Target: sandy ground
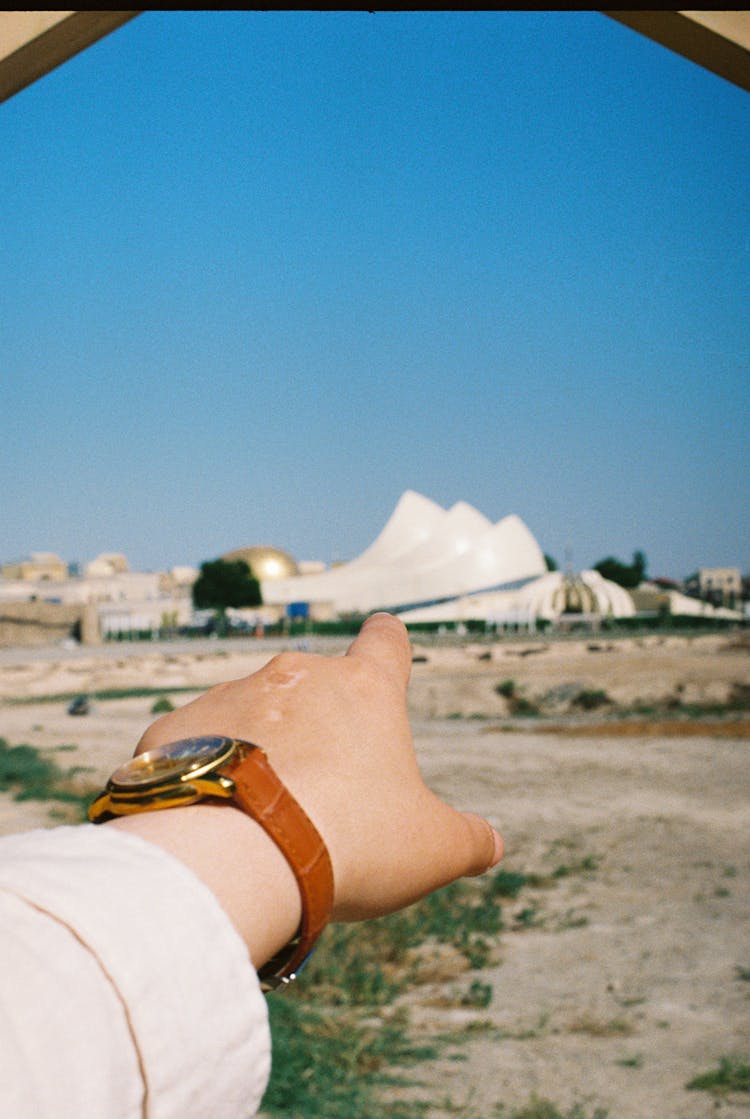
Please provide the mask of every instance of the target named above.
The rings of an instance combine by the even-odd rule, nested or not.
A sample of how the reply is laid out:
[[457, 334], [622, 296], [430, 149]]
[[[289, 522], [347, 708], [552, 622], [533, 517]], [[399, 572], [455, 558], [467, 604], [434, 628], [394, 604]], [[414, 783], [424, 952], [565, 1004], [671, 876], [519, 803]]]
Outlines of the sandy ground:
[[[718, 1111], [727, 1119], [748, 1115], [748, 1096], [721, 1100], [685, 1089], [686, 1082], [732, 1053], [750, 1060], [750, 723], [739, 716], [686, 721], [684, 705], [722, 703], [750, 687], [750, 645], [734, 637], [537, 642], [416, 648], [410, 700], [417, 747], [427, 782], [458, 807], [481, 811], [504, 832], [508, 849], [506, 867], [538, 876], [507, 908], [497, 963], [478, 975], [450, 974], [410, 995], [414, 1022], [426, 1030], [463, 1030], [480, 1021], [472, 1039], [429, 1069], [429, 1089], [421, 1093], [435, 1104], [448, 1100], [473, 1119], [491, 1119], [496, 1103], [520, 1107], [534, 1092], [564, 1109], [580, 1102], [587, 1118], [600, 1106], [614, 1119], [704, 1119]], [[243, 646], [85, 651], [3, 652], [0, 658], [0, 734], [13, 744], [26, 741], [43, 748], [76, 747], [53, 754], [60, 764], [89, 767], [84, 780], [96, 786], [125, 757], [150, 721], [153, 697], [99, 701], [85, 719], [67, 716], [65, 701], [12, 704], [12, 698], [130, 686], [201, 688], [257, 669], [275, 648], [250, 641]], [[663, 705], [659, 718], [624, 721], [606, 705], [593, 716], [570, 705], [580, 690], [603, 691], [619, 705]], [[16, 804], [5, 794], [0, 799], [0, 833], [56, 823], [45, 805]], [[457, 1007], [458, 993], [476, 977], [492, 987], [493, 999], [485, 1010]], [[514, 717], [496, 685], [510, 679], [513, 693], [539, 705], [544, 719]], [[338, 652], [343, 646], [311, 644], [311, 651]]]

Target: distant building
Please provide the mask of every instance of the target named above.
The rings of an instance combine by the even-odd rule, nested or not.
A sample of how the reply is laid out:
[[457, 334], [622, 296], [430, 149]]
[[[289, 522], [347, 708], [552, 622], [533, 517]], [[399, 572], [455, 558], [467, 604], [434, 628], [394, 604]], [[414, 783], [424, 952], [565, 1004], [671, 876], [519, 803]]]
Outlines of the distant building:
[[605, 579], [596, 570], [585, 570], [577, 574], [554, 571], [548, 572], [516, 589], [489, 593], [467, 595], [458, 600], [440, 603], [430, 607], [402, 612], [400, 616], [406, 623], [483, 621], [500, 629], [535, 630], [539, 621], [551, 623], [561, 629], [581, 626], [597, 629], [603, 620], [634, 616], [635, 608], [631, 594], [617, 584]]
[[326, 570], [326, 562], [319, 560], [301, 560], [297, 562], [298, 572], [301, 575], [319, 574]]
[[119, 553], [102, 553], [86, 565], [84, 571], [84, 577], [95, 578], [127, 573], [130, 569], [126, 557]]
[[39, 552], [31, 554], [29, 558], [15, 563], [6, 564], [0, 569], [3, 577], [8, 580], [19, 580], [24, 582], [51, 581], [65, 580], [68, 575], [68, 565], [54, 553]]
[[546, 570], [543, 554], [530, 531], [516, 515], [509, 515], [494, 524], [469, 504], [460, 501], [447, 510], [417, 492], [405, 491], [383, 529], [372, 544], [356, 558], [323, 571], [271, 578], [261, 574], [263, 605], [297, 613], [307, 609], [307, 616], [319, 621], [330, 617], [357, 616], [383, 609], [398, 612], [446, 604], [480, 592], [508, 590], [543, 574]]
[[14, 643], [20, 626], [24, 624], [29, 632], [34, 628], [38, 642], [45, 640], [45, 632], [52, 633], [51, 625], [72, 627], [71, 619], [85, 619], [78, 627], [85, 640], [90, 641], [98, 637], [156, 632], [189, 624], [192, 617], [191, 585], [197, 574], [193, 568], [181, 567], [168, 572], [132, 572], [124, 556], [118, 553], [106, 553], [87, 564], [84, 577], [70, 577], [66, 565], [56, 556], [36, 554], [23, 563], [4, 565], [0, 582], [0, 604], [3, 618], [7, 616], [5, 643]]
[[265, 545], [258, 545], [235, 549], [221, 557], [228, 562], [241, 560], [248, 564], [253, 576], [261, 582], [295, 577], [300, 573], [293, 557], [280, 549]]
[[715, 606], [725, 606], [733, 609], [742, 599], [742, 580], [739, 568], [730, 567], [700, 569], [685, 581], [685, 591], [691, 597], [698, 598]]
[[198, 577], [198, 570], [192, 566], [182, 565], [171, 568], [166, 578], [171, 581], [169, 586], [178, 587], [191, 587]]
[[635, 611], [632, 595], [618, 584], [601, 576], [597, 570], [584, 570], [577, 574], [556, 572], [549, 572], [520, 590], [518, 594], [519, 604], [529, 607], [535, 617], [555, 621], [565, 618], [574, 620], [580, 615], [593, 619], [632, 617]]

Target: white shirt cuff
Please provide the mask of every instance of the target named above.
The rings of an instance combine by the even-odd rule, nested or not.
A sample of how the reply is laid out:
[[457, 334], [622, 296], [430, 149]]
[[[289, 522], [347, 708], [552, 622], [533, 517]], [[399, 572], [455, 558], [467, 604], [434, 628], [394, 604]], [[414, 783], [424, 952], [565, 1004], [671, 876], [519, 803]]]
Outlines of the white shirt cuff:
[[[0, 838], [0, 887], [60, 924], [96, 959], [104, 986], [113, 989], [122, 1006], [142, 1077], [143, 1114], [152, 1119], [245, 1119], [258, 1111], [270, 1071], [270, 1038], [266, 1004], [246, 948], [215, 896], [184, 864], [155, 845], [115, 829], [86, 825], [24, 833]], [[96, 1061], [97, 1037], [92, 1036], [89, 1060]], [[44, 1076], [44, 1059], [40, 1052], [39, 1071]], [[86, 1015], [85, 1005], [70, 1012]]]

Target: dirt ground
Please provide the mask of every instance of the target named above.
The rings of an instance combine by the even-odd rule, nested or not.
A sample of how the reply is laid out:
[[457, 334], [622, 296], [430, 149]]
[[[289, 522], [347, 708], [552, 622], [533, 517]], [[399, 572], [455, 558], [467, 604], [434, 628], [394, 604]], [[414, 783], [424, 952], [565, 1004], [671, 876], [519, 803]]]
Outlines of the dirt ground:
[[[457, 1006], [455, 974], [416, 989], [409, 999], [417, 1028], [471, 1032], [471, 1038], [428, 1069], [429, 1090], [415, 1090], [435, 1105], [434, 1116], [452, 1113], [490, 1119], [497, 1104], [519, 1108], [535, 1093], [563, 1110], [580, 1103], [587, 1118], [601, 1107], [613, 1119], [705, 1119], [717, 1111], [727, 1119], [748, 1116], [748, 1095], [720, 1099], [686, 1089], [687, 1081], [733, 1054], [750, 1062], [750, 723], [741, 712], [723, 717], [706, 709], [746, 695], [750, 684], [750, 645], [735, 636], [693, 638], [510, 642], [456, 647], [416, 646], [410, 697], [415, 740], [427, 783], [458, 807], [483, 813], [504, 833], [507, 868], [535, 876], [518, 898], [507, 903], [498, 963], [475, 976], [492, 989], [492, 1001], [483, 1009]], [[10, 699], [118, 687], [202, 687], [252, 671], [272, 654], [270, 646], [249, 644], [235, 649], [91, 651], [3, 654], [0, 663], [0, 737], [49, 749], [75, 746], [54, 754], [59, 764], [90, 767], [84, 779], [95, 786], [125, 757], [150, 721], [153, 697], [95, 701], [86, 718], [68, 716], [64, 700], [16, 704]], [[0, 799], [0, 833], [54, 824], [47, 806], [15, 803], [5, 794]], [[594, 712], [575, 704], [581, 692], [607, 694]], [[513, 712], [520, 696], [535, 706], [531, 717]], [[174, 694], [176, 705], [191, 696]]]

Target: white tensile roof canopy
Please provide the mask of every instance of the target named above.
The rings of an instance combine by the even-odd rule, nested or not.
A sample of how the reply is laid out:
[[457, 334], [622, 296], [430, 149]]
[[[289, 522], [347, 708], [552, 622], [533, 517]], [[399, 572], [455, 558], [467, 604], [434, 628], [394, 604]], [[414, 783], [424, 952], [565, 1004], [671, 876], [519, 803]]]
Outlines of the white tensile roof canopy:
[[450, 602], [422, 609], [407, 610], [401, 615], [407, 624], [426, 623], [481, 621], [494, 625], [523, 627], [531, 627], [539, 618], [554, 622], [571, 609], [571, 598], [575, 603], [573, 609], [588, 617], [617, 618], [634, 616], [635, 612], [633, 600], [629, 593], [617, 584], [605, 579], [595, 570], [584, 570], [574, 576], [558, 571], [547, 572], [527, 582], [520, 588], [465, 596]]
[[335, 613], [368, 613], [380, 609], [395, 610], [448, 600], [476, 592], [501, 588], [534, 578], [547, 571], [544, 556], [531, 532], [517, 516], [511, 514], [494, 524], [469, 504], [461, 501], [447, 510], [413, 490], [404, 492], [387, 523], [373, 543], [354, 560], [321, 573], [262, 583], [263, 601], [268, 604], [328, 603]]

